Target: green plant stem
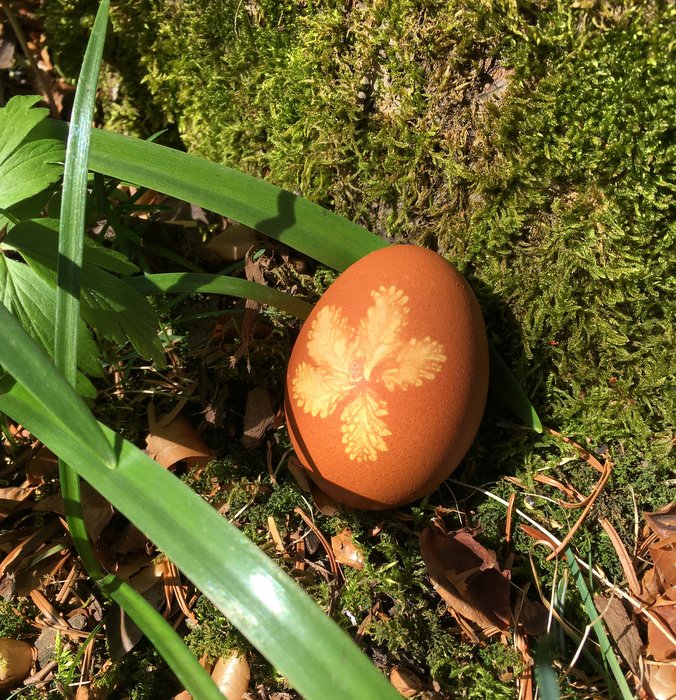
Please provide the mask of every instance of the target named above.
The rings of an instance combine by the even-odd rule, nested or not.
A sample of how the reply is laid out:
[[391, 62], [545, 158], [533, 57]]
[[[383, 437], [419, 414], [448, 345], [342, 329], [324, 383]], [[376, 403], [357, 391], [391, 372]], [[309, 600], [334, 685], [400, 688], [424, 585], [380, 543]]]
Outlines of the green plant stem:
[[249, 281], [223, 275], [218, 275], [191, 273], [163, 273], [126, 278], [125, 282], [141, 294], [164, 293], [213, 293], [252, 299], [281, 309], [301, 319], [305, 319], [312, 309], [312, 305], [292, 295], [283, 293], [273, 288]]

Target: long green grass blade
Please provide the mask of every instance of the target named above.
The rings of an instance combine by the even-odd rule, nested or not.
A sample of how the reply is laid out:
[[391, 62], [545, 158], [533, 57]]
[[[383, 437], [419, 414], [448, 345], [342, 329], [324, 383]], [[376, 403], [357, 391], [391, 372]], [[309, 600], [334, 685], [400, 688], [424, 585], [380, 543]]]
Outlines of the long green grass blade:
[[200, 664], [168, 622], [146, 599], [128, 584], [111, 575], [102, 585], [108, 593], [126, 612], [160, 653], [171, 669], [195, 700], [223, 700], [223, 695], [206, 671]]
[[[48, 407], [41, 391], [34, 396], [8, 375], [0, 381], [0, 410], [20, 422], [55, 453], [69, 464], [115, 507], [152, 540], [212, 601], [307, 700], [324, 700], [328, 698], [396, 700], [399, 696], [350, 639], [293, 581], [247, 538], [181, 481], [120, 436], [101, 426], [116, 456], [116, 468], [110, 469], [99, 455], [87, 447], [76, 423], [66, 424], [56, 416], [62, 415], [64, 401], [80, 400], [67, 384], [63, 392], [68, 395]], [[19, 327], [16, 344], [23, 353], [29, 352], [36, 344]], [[19, 323], [5, 311], [10, 321], [0, 314], [0, 326], [11, 336]], [[36, 372], [43, 378], [54, 372], [52, 364], [39, 348], [43, 362]], [[0, 343], [0, 363], [11, 373], [13, 363], [7, 364], [4, 345]]]
[[[288, 245], [337, 270], [342, 270], [373, 250], [386, 246], [386, 242], [359, 226], [317, 205], [266, 182], [212, 162], [147, 141], [142, 141], [95, 128], [92, 132], [89, 166], [93, 171], [150, 188], [192, 203], [245, 224]], [[43, 137], [64, 138], [65, 125], [47, 119], [39, 128]]]
[[92, 131], [91, 127], [97, 83], [108, 19], [109, 0], [102, 0], [94, 24], [84, 57], [74, 101], [73, 116], [67, 139], [60, 223], [57, 274], [57, 285], [55, 361], [62, 373], [72, 385], [75, 381], [78, 326], [80, 318], [80, 294], [88, 169], [89, 148]]
[[196, 273], [163, 273], [128, 278], [124, 281], [137, 291], [145, 295], [156, 293], [214, 293], [250, 299], [273, 306], [304, 320], [312, 309], [312, 305], [302, 300], [269, 287], [249, 281], [224, 275], [216, 275]]
[[629, 687], [595, 606], [590, 592], [586, 584], [585, 579], [570, 549], [566, 549], [565, 554], [568, 567], [580, 593], [583, 605], [599, 643], [602, 659], [613, 675], [621, 697], [625, 700], [631, 700], [634, 696]]

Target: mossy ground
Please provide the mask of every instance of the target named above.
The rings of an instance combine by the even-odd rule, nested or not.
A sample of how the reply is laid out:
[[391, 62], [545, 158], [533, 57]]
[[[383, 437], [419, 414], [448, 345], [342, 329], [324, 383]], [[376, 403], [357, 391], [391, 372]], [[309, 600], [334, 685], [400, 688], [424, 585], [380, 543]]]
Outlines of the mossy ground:
[[[398, 0], [365, 3], [325, 0], [310, 3], [185, 0], [179, 3], [126, 0], [114, 3], [105, 82], [101, 97], [103, 119], [110, 127], [145, 136], [167, 124], [191, 151], [270, 180], [333, 209], [393, 241], [412, 242], [438, 249], [466, 275], [481, 300], [491, 339], [526, 388], [545, 423], [614, 460], [614, 475], [574, 544], [583, 559], [591, 558], [616, 582], [623, 580], [617, 557], [595, 516], [607, 515], [631, 550], [635, 510], [654, 510], [668, 501], [674, 409], [674, 112], [676, 89], [676, 8], [666, 1], [496, 2]], [[327, 534], [349, 525], [366, 550], [367, 568], [349, 573], [338, 607], [361, 619], [377, 601], [393, 613], [369, 627], [365, 642], [375, 658], [379, 652], [438, 682], [453, 697], [512, 697], [513, 686], [493, 673], [500, 644], [480, 651], [460, 644], [429, 588], [417, 551], [414, 529], [388, 522], [381, 538], [369, 539], [369, 516], [349, 515], [341, 521], [317, 520]], [[508, 423], [500, 406], [490, 405], [477, 441], [457, 477], [506, 498], [514, 488], [501, 477], [516, 476], [530, 489], [534, 515], [561, 537], [577, 516], [542, 497], [558, 495], [532, 480], [541, 471], [589, 493], [596, 475], [551, 437], [535, 436]], [[93, 3], [89, 0], [43, 0], [48, 39], [56, 65], [73, 78], [76, 74]], [[454, 508], [456, 497], [468, 519], [483, 526], [483, 540], [499, 552], [504, 545], [504, 506], [445, 488], [411, 512], [421, 527], [439, 504]], [[301, 495], [288, 484], [273, 486], [248, 507], [241, 526], [263, 545], [268, 514], [283, 522]], [[515, 532], [516, 579], [529, 580], [531, 542]], [[254, 480], [265, 463], [245, 465], [236, 460], [228, 466], [236, 483]], [[552, 580], [553, 570], [535, 551], [544, 585]], [[349, 617], [337, 612], [336, 617], [349, 628]], [[212, 636], [202, 646], [215, 653]], [[579, 615], [574, 601], [566, 614]], [[319, 601], [327, 591], [316, 585]]]

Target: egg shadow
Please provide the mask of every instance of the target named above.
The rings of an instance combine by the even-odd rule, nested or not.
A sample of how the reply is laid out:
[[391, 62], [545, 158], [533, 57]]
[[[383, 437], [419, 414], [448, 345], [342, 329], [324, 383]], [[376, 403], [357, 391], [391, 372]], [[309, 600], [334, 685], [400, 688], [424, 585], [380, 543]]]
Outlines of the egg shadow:
[[[500, 398], [496, 383], [500, 381], [500, 374], [491, 365], [487, 402], [483, 417], [473, 444], [468, 453], [452, 475], [453, 479], [473, 485], [480, 486], [497, 481], [518, 471], [541, 438], [537, 432], [522, 422]], [[483, 314], [491, 349], [499, 355], [532, 404], [544, 424], [546, 415], [546, 381], [554, 367], [554, 360], [545, 351], [527, 347], [517, 319], [508, 304], [487, 285], [469, 273], [465, 278], [477, 297]]]

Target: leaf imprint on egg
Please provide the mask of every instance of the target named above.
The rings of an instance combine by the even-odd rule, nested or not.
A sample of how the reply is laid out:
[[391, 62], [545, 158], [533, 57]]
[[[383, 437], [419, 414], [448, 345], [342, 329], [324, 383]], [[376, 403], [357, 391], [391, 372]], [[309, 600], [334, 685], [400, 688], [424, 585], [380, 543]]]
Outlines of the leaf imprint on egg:
[[315, 417], [326, 418], [342, 407], [340, 418], [343, 444], [350, 459], [360, 462], [375, 461], [380, 453], [388, 450], [386, 439], [391, 433], [387, 426], [388, 404], [383, 398], [387, 393], [422, 385], [425, 380], [434, 380], [447, 358], [441, 344], [430, 338], [404, 340], [401, 334], [407, 323], [409, 297], [399, 288], [382, 286], [370, 293], [373, 301], [357, 328], [351, 327], [339, 307], [324, 306], [312, 322], [308, 335], [307, 350], [313, 364], [302, 362], [297, 367], [292, 382], [292, 394], [299, 408]]

